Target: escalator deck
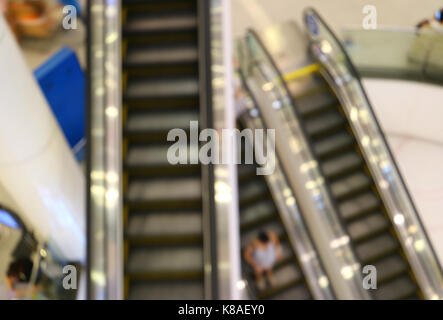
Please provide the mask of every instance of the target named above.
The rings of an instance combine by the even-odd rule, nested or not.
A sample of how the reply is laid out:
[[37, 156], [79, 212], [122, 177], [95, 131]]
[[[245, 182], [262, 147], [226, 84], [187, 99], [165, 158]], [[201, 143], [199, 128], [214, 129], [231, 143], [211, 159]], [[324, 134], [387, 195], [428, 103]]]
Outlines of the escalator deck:
[[252, 269], [243, 258], [243, 272], [249, 284], [251, 297], [259, 299], [288, 299], [301, 300], [312, 299], [297, 259], [290, 245], [269, 190], [263, 176], [256, 176], [256, 167], [253, 165], [241, 165], [239, 169], [240, 211], [241, 240], [242, 256], [246, 248], [257, 235], [261, 231], [272, 231], [279, 237], [282, 248], [282, 259], [278, 262], [274, 268], [274, 282], [273, 286], [259, 290], [256, 285]]
[[288, 83], [289, 89], [293, 94], [297, 110], [309, 139], [314, 154], [324, 175], [326, 184], [329, 188], [332, 197], [337, 206], [341, 219], [350, 238], [356, 254], [362, 266], [367, 265], [375, 265], [377, 272], [377, 290], [371, 290], [375, 299], [418, 299], [421, 295], [392, 225], [386, 213], [386, 209], [382, 202], [373, 179], [362, 155], [355, 137], [339, 102], [318, 73], [314, 73], [305, 78], [296, 80]]
[[148, 1], [122, 0], [122, 44], [123, 96], [124, 230], [125, 299], [203, 299], [202, 221], [201, 176], [200, 165], [169, 165], [166, 154], [171, 142], [166, 142], [169, 129], [182, 128], [188, 133], [190, 120], [199, 120], [199, 102], [197, 40], [197, 15], [196, 0], [188, 1], [152, 0]]

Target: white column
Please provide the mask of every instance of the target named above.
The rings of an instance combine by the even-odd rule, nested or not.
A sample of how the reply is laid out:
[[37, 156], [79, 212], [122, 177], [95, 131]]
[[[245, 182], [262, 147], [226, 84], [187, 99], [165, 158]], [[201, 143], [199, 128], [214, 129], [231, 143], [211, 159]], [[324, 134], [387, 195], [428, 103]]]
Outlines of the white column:
[[17, 44], [2, 15], [0, 15], [0, 181], [18, 206], [19, 210], [39, 237], [47, 238], [60, 255], [66, 259], [85, 260], [85, 199], [84, 194], [85, 182], [81, 171], [40, 89], [27, 65]]

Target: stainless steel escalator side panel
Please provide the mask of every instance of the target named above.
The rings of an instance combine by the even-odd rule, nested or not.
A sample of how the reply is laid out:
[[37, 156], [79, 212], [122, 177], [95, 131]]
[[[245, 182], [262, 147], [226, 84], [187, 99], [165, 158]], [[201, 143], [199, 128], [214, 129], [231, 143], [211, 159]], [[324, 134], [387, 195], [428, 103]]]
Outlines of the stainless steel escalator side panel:
[[[258, 35], [266, 48], [268, 49], [270, 55], [273, 57], [277, 67], [284, 75], [294, 70], [296, 70], [308, 64], [312, 59], [309, 55], [309, 51], [304, 49], [308, 46], [307, 38], [303, 33], [299, 26], [293, 21], [290, 20], [267, 28], [261, 31], [257, 31]], [[287, 40], [291, 38], [291, 42]]]
[[[244, 282], [241, 278], [241, 260], [238, 248], [240, 247], [240, 232], [237, 181], [237, 167], [232, 160], [227, 164], [218, 164], [202, 165], [202, 190], [210, 193], [211, 198], [203, 197], [204, 255], [205, 295], [214, 299], [245, 299]], [[204, 82], [207, 87], [200, 90], [200, 104], [201, 120], [203, 125], [201, 129], [210, 128], [220, 131], [224, 129], [234, 129], [236, 123], [232, 89], [231, 85], [233, 78], [231, 35], [229, 16], [230, 12], [230, 2], [222, 0], [198, 0], [199, 17], [206, 20], [205, 29], [200, 30], [199, 37], [200, 50], [205, 49], [205, 53], [199, 55], [200, 63], [200, 82]], [[236, 159], [236, 149], [232, 141], [220, 139], [220, 143], [229, 154], [225, 155], [231, 160]], [[209, 281], [213, 281], [213, 289], [209, 285]]]
[[121, 33], [120, 16], [121, 12], [120, 1], [107, 1], [99, 0], [88, 3], [89, 21], [88, 66], [89, 72], [88, 105], [90, 113], [88, 127], [88, 149], [89, 157], [87, 161], [88, 197], [87, 219], [88, 223], [87, 230], [88, 235], [87, 262], [88, 269], [87, 276], [89, 299], [123, 299], [123, 258], [122, 183], [121, 179], [122, 175], [121, 102]]
[[251, 31], [247, 34], [244, 44], [247, 53], [241, 62], [241, 68], [244, 72], [250, 89], [258, 104], [257, 106], [268, 128], [275, 129], [276, 137], [276, 150], [285, 172], [291, 174], [287, 176], [289, 184], [297, 197], [300, 208], [322, 261], [326, 267], [332, 287], [338, 299], [370, 299], [370, 294], [362, 287], [361, 267], [351, 245], [350, 240], [338, 218], [338, 213], [332, 202], [331, 198], [317, 163], [310, 149], [301, 125], [294, 112], [292, 98], [280, 72], [255, 33]]
[[[268, 157], [275, 160], [274, 167], [274, 172], [270, 175], [264, 176], [276, 205], [291, 246], [299, 258], [300, 264], [311, 293], [314, 299], [319, 300], [330, 300], [335, 298], [329, 279], [322, 265], [317, 253], [294, 196], [293, 192], [288, 184], [276, 155]], [[246, 100], [248, 108], [239, 116], [244, 125], [252, 130], [259, 129], [267, 129], [261, 117], [259, 111], [255, 106], [252, 97]], [[275, 148], [256, 144], [255, 148], [266, 148], [272, 150]], [[270, 139], [267, 143], [273, 143]], [[260, 149], [259, 153], [264, 154]]]
[[387, 209], [389, 217], [396, 231], [422, 292], [427, 299], [443, 299], [443, 276], [441, 266], [423, 227], [417, 211], [409, 194], [369, 101], [356, 70], [340, 42], [314, 9], [307, 9], [304, 14], [304, 19], [310, 39], [310, 50], [322, 66], [321, 71], [341, 103], [370, 170], [376, 182], [376, 186]]

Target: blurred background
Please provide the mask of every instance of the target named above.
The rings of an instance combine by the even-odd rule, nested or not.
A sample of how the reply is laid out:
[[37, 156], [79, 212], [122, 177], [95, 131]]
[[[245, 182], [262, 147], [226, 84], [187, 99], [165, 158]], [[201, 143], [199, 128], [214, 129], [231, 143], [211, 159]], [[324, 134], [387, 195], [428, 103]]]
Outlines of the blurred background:
[[[443, 8], [440, 0], [373, 0], [294, 1], [237, 0], [0, 0], [0, 160], [0, 299], [442, 299], [443, 281], [440, 262], [443, 257], [443, 135], [441, 102], [443, 95]], [[277, 162], [271, 176], [258, 176], [255, 169], [261, 164], [188, 163], [196, 150], [186, 148], [186, 163], [171, 165], [166, 156], [172, 141], [166, 137], [172, 128], [191, 135], [190, 121], [199, 121], [199, 129], [275, 129], [275, 144], [263, 146]], [[376, 266], [379, 288], [368, 290], [362, 287], [364, 265]], [[228, 158], [241, 154], [255, 142], [246, 139], [244, 144], [226, 141]], [[260, 254], [270, 254], [270, 273], [260, 271]]]

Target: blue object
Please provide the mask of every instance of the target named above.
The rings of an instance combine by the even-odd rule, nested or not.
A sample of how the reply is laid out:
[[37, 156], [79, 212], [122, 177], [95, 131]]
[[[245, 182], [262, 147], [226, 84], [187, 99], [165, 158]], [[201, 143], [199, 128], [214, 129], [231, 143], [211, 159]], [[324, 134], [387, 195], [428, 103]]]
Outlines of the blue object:
[[81, 7], [78, 1], [76, 0], [59, 0], [60, 3], [64, 5], [71, 5], [75, 7], [77, 12], [77, 15], [80, 16], [82, 12]]
[[5, 210], [1, 209], [0, 210], [0, 224], [2, 224], [14, 229], [19, 229], [20, 227], [20, 225], [19, 224], [11, 214], [11, 213]]
[[34, 74], [59, 124], [62, 129], [69, 144], [79, 161], [83, 160], [85, 133], [85, 77], [74, 51], [68, 47], [64, 47], [43, 64], [35, 70]]
[[306, 18], [306, 20], [307, 26], [309, 30], [313, 35], [317, 36], [318, 34], [318, 26], [315, 18], [313, 15], [309, 14]]

